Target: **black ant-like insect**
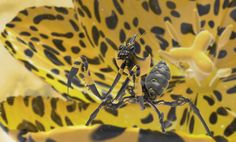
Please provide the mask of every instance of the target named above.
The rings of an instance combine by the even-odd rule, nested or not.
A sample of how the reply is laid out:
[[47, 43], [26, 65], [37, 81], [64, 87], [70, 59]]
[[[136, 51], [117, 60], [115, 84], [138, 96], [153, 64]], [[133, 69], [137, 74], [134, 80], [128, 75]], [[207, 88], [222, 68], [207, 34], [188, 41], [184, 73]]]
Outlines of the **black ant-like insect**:
[[[117, 109], [123, 105], [127, 102], [134, 102], [139, 103], [142, 109], [145, 109], [145, 104], [149, 105], [154, 109], [158, 116], [161, 126], [162, 132], [165, 132], [165, 128], [169, 125], [168, 121], [164, 123], [164, 114], [155, 106], [160, 105], [165, 105], [173, 107], [181, 106], [187, 103], [198, 117], [206, 130], [208, 135], [212, 136], [212, 134], [206, 123], [200, 113], [199, 109], [193, 104], [191, 100], [182, 96], [171, 102], [168, 102], [164, 100], [159, 100], [167, 86], [170, 79], [170, 72], [169, 68], [165, 62], [161, 61], [150, 69], [152, 64], [150, 56], [142, 58], [138, 57], [135, 52], [135, 39], [138, 37], [135, 35], [130, 38], [126, 44], [120, 45], [118, 52], [116, 61], [119, 67], [119, 70], [117, 74], [113, 83], [108, 91], [105, 96], [101, 96], [96, 87], [94, 82], [91, 77], [88, 67], [88, 63], [86, 57], [82, 56], [79, 61], [75, 61], [73, 66], [69, 73], [68, 80], [68, 86], [71, 86], [71, 81], [76, 75], [80, 69], [83, 74], [82, 77], [84, 79], [87, 86], [96, 96], [102, 99], [102, 103], [95, 110], [90, 116], [90, 117], [86, 124], [88, 126], [96, 117], [100, 110], [104, 107], [108, 107], [113, 109]], [[113, 89], [119, 81], [124, 72], [128, 75], [124, 82], [114, 99], [110, 94]], [[128, 83], [133, 80], [134, 86], [128, 89]], [[130, 96], [124, 96], [126, 90], [128, 90]]]

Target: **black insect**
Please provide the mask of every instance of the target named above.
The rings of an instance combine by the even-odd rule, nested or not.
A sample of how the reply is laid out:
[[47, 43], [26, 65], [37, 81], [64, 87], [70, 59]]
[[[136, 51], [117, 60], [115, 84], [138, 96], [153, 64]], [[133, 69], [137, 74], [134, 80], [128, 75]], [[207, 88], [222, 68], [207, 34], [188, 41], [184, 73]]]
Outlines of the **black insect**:
[[[155, 106], [160, 105], [167, 105], [172, 107], [181, 106], [187, 103], [191, 108], [196, 115], [198, 116], [207, 132], [208, 135], [212, 136], [212, 135], [206, 123], [202, 117], [198, 109], [191, 101], [191, 100], [182, 96], [178, 97], [175, 101], [169, 102], [160, 99], [168, 85], [170, 78], [170, 72], [169, 68], [165, 62], [161, 61], [157, 64], [152, 67], [151, 57], [149, 56], [142, 58], [135, 54], [135, 47], [137, 35], [132, 36], [126, 44], [122, 44], [119, 48], [116, 61], [119, 66], [119, 70], [115, 78], [113, 83], [108, 91], [105, 96], [101, 96], [98, 91], [90, 75], [88, 68], [88, 63], [85, 57], [81, 57], [81, 62], [76, 61], [69, 74], [68, 81], [68, 86], [72, 85], [71, 84], [71, 80], [75, 77], [80, 67], [83, 74], [83, 78], [87, 85], [96, 96], [102, 99], [102, 103], [98, 107], [91, 115], [89, 119], [85, 125], [89, 125], [96, 117], [98, 113], [103, 107], [107, 107], [111, 109], [117, 109], [122, 106], [128, 102], [132, 102], [139, 103], [142, 109], [145, 109], [145, 104], [150, 105], [155, 111], [158, 115], [161, 126], [162, 132], [165, 132], [165, 128], [169, 125], [168, 121], [164, 122], [164, 114]], [[128, 74], [123, 84], [114, 98], [110, 94], [120, 79], [123, 74]], [[130, 81], [133, 81], [134, 86], [130, 87], [128, 85]], [[124, 94], [127, 89], [129, 96]]]

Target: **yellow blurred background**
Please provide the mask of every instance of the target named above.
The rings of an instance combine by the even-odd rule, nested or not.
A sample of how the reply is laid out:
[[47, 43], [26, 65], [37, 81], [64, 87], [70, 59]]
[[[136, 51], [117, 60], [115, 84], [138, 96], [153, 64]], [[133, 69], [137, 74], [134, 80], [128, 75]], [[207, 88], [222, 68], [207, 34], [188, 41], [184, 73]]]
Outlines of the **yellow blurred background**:
[[[7, 96], [28, 95], [57, 95], [55, 91], [42, 81], [34, 75], [28, 71], [11, 56], [1, 43], [0, 44], [0, 87], [1, 85], [0, 92], [0, 100], [4, 100]], [[4, 28], [5, 24], [15, 17], [18, 12], [28, 7], [37, 6], [48, 5], [57, 6], [72, 7], [72, 1], [70, 0], [0, 0], [0, 30], [1, 32]], [[0, 130], [0, 142], [13, 142], [5, 133]]]

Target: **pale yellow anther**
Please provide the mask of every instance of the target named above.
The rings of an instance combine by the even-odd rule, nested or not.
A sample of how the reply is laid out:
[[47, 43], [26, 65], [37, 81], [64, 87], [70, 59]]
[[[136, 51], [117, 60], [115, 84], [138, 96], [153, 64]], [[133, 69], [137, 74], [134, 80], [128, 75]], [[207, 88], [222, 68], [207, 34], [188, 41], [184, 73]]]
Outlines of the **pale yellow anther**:
[[194, 54], [193, 56], [193, 60], [194, 60], [196, 65], [199, 69], [199, 71], [202, 71], [204, 73], [211, 73], [213, 71], [214, 67], [214, 65], [212, 61], [205, 53], [201, 52], [197, 54]]
[[214, 42], [214, 38], [210, 32], [206, 30], [203, 30], [205, 31], [201, 31], [197, 36], [196, 34], [196, 37], [193, 43], [192, 47], [190, 47], [193, 51], [198, 52], [204, 51]]
[[186, 48], [182, 47], [183, 48], [175, 48], [169, 49], [171, 50], [167, 53], [176, 60], [181, 61], [183, 61], [187, 59], [191, 58], [191, 53], [192, 55], [191, 50], [190, 48]]

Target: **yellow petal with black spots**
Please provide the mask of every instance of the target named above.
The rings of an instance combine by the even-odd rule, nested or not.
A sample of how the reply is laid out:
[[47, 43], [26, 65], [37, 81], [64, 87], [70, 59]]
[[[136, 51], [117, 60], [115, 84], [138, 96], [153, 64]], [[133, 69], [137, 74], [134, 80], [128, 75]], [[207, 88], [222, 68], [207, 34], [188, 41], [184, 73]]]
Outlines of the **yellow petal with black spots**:
[[[74, 0], [75, 11], [69, 8], [45, 7], [27, 9], [19, 13], [7, 26], [5, 30], [1, 35], [1, 39], [11, 54], [17, 59], [24, 63], [27, 68], [45, 80], [64, 95], [68, 95], [66, 85], [67, 75], [73, 61], [81, 55], [85, 55], [88, 59], [92, 77], [99, 86], [99, 91], [106, 90], [110, 85], [117, 70], [116, 64], [114, 63], [115, 53], [119, 45], [134, 34], [146, 32], [138, 41], [136, 52], [141, 55], [151, 54], [155, 64], [160, 60], [159, 51], [169, 52], [174, 47], [190, 47], [198, 34], [200, 34], [200, 30], [206, 30], [212, 34], [215, 40], [214, 44], [208, 47], [204, 54], [208, 56], [214, 63], [214, 69], [200, 82], [196, 82], [192, 77], [191, 70], [187, 70], [189, 66], [184, 62], [179, 63], [180, 67], [175, 65], [170, 65], [172, 79], [162, 99], [169, 100], [175, 99], [177, 94], [190, 98], [200, 110], [210, 129], [214, 132], [214, 136], [226, 137], [230, 139], [235, 139], [235, 108], [233, 100], [235, 92], [235, 67], [236, 63], [235, 56], [235, 20], [236, 2], [232, 0], [219, 1], [201, 0], [192, 1], [186, 0], [179, 1], [177, 0], [171, 1], [167, 0], [119, 1], [114, 0], [112, 1], [99, 0], [90, 1]], [[103, 111], [98, 117], [103, 123], [122, 127], [131, 127], [135, 125], [144, 129], [149, 128], [153, 130], [159, 129], [156, 115], [152, 115], [153, 111], [149, 109], [136, 113], [140, 109], [135, 105], [129, 105], [118, 110], [119, 117], [116, 117], [117, 113], [108, 114]], [[161, 107], [160, 109], [167, 115], [165, 119], [172, 120], [172, 126], [168, 129], [174, 129], [183, 131], [188, 133], [199, 134], [205, 133], [204, 129], [197, 118], [187, 105], [182, 107], [174, 108]], [[51, 121], [43, 121], [41, 117], [47, 113], [32, 107], [30, 111], [36, 111], [37, 115], [28, 116], [28, 121], [35, 123], [36, 120], [41, 120], [48, 130], [52, 127], [63, 125], [66, 123], [58, 118], [61, 116], [65, 117], [63, 109], [57, 112], [49, 110], [47, 114], [48, 120], [52, 116], [59, 119], [55, 122]], [[84, 82], [78, 78], [74, 82], [70, 92], [71, 98], [76, 98], [82, 102], [99, 102], [98, 99], [84, 88]], [[6, 120], [12, 120], [17, 118], [10, 110], [3, 113], [2, 120], [7, 128], [16, 129], [24, 120], [20, 119], [7, 125]], [[91, 113], [96, 108], [95, 105], [83, 113], [84, 117], [81, 121], [78, 114], [74, 115], [75, 121], [83, 125]], [[229, 25], [231, 33], [222, 34]], [[42, 101], [31, 98], [39, 106]], [[134, 114], [135, 118], [131, 116], [123, 117], [130, 114]], [[19, 99], [19, 103], [23, 103], [22, 99]], [[166, 21], [169, 28], [166, 30]], [[225, 46], [219, 48], [218, 44]], [[201, 62], [200, 57], [196, 61]], [[5, 108], [11, 108], [9, 104]], [[120, 81], [117, 88], [122, 84]], [[150, 123], [151, 117], [154, 121]], [[127, 121], [128, 117], [132, 121]]]
[[[92, 124], [92, 125], [99, 124], [103, 124], [100, 126], [85, 127], [84, 124], [93, 110], [99, 105], [97, 104], [86, 104], [73, 101], [63, 101], [57, 98], [51, 98], [39, 96], [35, 97], [26, 96], [24, 97], [11, 97], [0, 104], [0, 109], [1, 113], [0, 117], [1, 127], [10, 135], [16, 139], [20, 140], [29, 139], [35, 139], [39, 141], [43, 139], [54, 139], [58, 141], [61, 136], [65, 138], [70, 135], [72, 140], [76, 140], [81, 137], [75, 137], [75, 133], [82, 133], [81, 138], [86, 141], [97, 140], [105, 140], [107, 139], [112, 141], [121, 140], [126, 136], [135, 140], [136, 141], [141, 141], [157, 139], [161, 139], [170, 141], [175, 139], [181, 141], [179, 142], [201, 140], [210, 141], [214, 141], [213, 139], [202, 134], [204, 132], [204, 128], [199, 124], [195, 125], [191, 123], [200, 123], [185, 106], [176, 109], [160, 106], [160, 110], [171, 110], [171, 114], [169, 113], [166, 119], [171, 119], [173, 124], [167, 129], [171, 131], [165, 134], [161, 133], [159, 121], [155, 113], [148, 107], [145, 111], [140, 110], [138, 105], [132, 104], [127, 105], [117, 110], [105, 109], [101, 111], [101, 112]], [[214, 135], [214, 139], [232, 140], [235, 139], [235, 134], [226, 137], [223, 132], [213, 131]], [[174, 126], [176, 117], [177, 117], [177, 121], [181, 121], [185, 119], [184, 123], [189, 123], [194, 126], [194, 134], [190, 135], [187, 125], [177, 126], [179, 127]], [[228, 125], [229, 118], [235, 118], [230, 114], [221, 123], [221, 125]], [[181, 120], [176, 116], [181, 116], [182, 112], [182, 109], [187, 110], [186, 118], [181, 118]], [[208, 109], [202, 112], [206, 117], [205, 113], [208, 113]], [[231, 127], [229, 132], [233, 132], [234, 127]]]

